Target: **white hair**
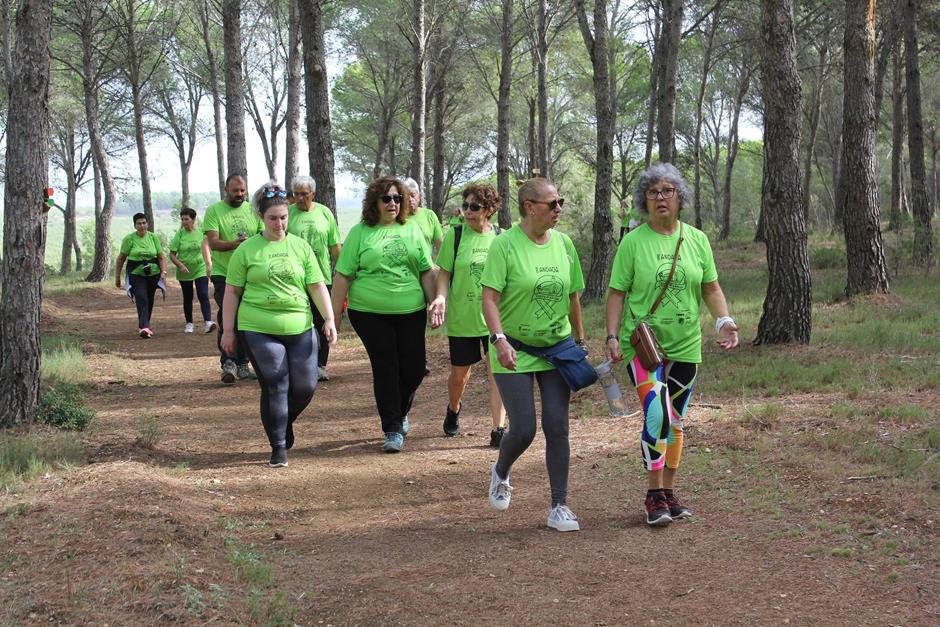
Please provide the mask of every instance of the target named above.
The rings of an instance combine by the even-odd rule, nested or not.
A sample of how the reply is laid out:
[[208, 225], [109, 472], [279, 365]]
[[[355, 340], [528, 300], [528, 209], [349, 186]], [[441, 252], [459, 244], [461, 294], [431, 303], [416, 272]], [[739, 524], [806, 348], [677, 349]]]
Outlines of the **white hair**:
[[297, 175], [291, 178], [291, 191], [299, 187], [305, 187], [312, 193], [316, 193], [316, 183], [314, 179], [307, 175]]

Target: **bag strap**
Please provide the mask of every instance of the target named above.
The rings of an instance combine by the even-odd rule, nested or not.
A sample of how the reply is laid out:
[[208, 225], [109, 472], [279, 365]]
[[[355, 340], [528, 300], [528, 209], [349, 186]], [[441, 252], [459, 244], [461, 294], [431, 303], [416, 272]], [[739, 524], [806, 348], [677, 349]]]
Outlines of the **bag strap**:
[[647, 315], [650, 316], [653, 314], [660, 304], [665, 295], [673, 277], [678, 258], [679, 250], [683, 241], [682, 229], [683, 227], [680, 221], [680, 226], [679, 237], [675, 251], [673, 260], [669, 275], [659, 295], [655, 301]]
[[536, 347], [529, 345], [509, 336], [506, 337], [507, 342], [516, 350], [521, 350], [529, 354], [537, 357], [548, 358], [563, 350], [576, 345], [573, 339], [570, 335], [554, 345], [546, 347]]

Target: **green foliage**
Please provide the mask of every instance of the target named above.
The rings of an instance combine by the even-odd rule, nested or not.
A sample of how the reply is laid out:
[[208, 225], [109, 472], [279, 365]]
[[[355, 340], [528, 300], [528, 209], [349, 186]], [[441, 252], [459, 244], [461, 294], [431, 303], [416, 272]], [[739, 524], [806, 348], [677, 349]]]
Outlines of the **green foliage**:
[[38, 421], [61, 429], [83, 431], [94, 417], [94, 412], [86, 406], [82, 389], [79, 385], [66, 382], [57, 382], [44, 390], [41, 394], [36, 417]]
[[86, 451], [82, 443], [72, 436], [67, 434], [40, 435], [36, 433], [20, 434], [8, 432], [0, 434], [0, 486], [6, 491], [13, 489], [22, 481], [29, 481], [52, 471], [85, 463], [86, 459]]

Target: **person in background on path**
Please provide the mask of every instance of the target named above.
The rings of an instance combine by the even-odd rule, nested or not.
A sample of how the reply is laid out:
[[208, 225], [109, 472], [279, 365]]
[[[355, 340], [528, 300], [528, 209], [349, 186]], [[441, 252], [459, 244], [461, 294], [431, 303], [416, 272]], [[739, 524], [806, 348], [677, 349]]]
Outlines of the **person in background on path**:
[[621, 225], [619, 241], [622, 241], [625, 235], [636, 228], [641, 224], [637, 211], [631, 206], [630, 199], [626, 198], [621, 203], [619, 215]]
[[214, 296], [218, 309], [217, 319], [218, 325], [218, 343], [222, 372], [221, 379], [223, 383], [232, 384], [237, 380], [254, 379], [255, 375], [250, 369], [244, 347], [237, 336], [231, 351], [224, 350], [221, 341], [225, 328], [222, 317], [228, 262], [234, 252], [244, 241], [262, 230], [262, 224], [246, 200], [246, 178], [238, 174], [231, 174], [226, 180], [224, 191], [224, 199], [208, 207], [206, 211], [203, 227], [211, 252], [211, 279], [214, 289]]
[[181, 287], [183, 299], [183, 309], [185, 322], [184, 333], [194, 333], [192, 302], [195, 288], [204, 322], [204, 332], [209, 333], [216, 329], [216, 324], [212, 319], [208, 290], [209, 281], [208, 276], [212, 272], [211, 255], [208, 243], [203, 232], [195, 229], [196, 211], [188, 207], [180, 211], [181, 228], [177, 231], [170, 245], [170, 260], [177, 268], [176, 277]]
[[136, 213], [133, 217], [134, 231], [123, 238], [116, 263], [115, 284], [118, 289], [122, 287], [121, 275], [126, 260], [127, 270], [128, 293], [135, 303], [138, 317], [138, 333], [141, 338], [148, 339], [154, 336], [150, 326], [155, 294], [158, 288], [165, 292], [166, 260], [159, 240], [156, 235], [148, 230], [149, 223], [144, 213]]
[[[639, 176], [633, 204], [649, 217], [647, 222], [628, 234], [620, 243], [613, 263], [606, 306], [607, 337], [604, 348], [610, 360], [629, 360], [628, 373], [637, 390], [644, 417], [641, 433], [641, 450], [648, 477], [648, 487], [645, 502], [647, 524], [660, 525], [693, 515], [676, 495], [675, 485], [683, 444], [683, 426], [701, 360], [700, 302], [704, 301], [716, 321], [717, 345], [726, 351], [738, 346], [738, 327], [728, 313], [728, 307], [720, 285], [710, 243], [703, 232], [679, 220], [681, 209], [691, 204], [691, 191], [678, 170], [672, 164], [655, 164]], [[628, 341], [638, 322], [646, 319], [668, 358], [652, 372], [644, 369]], [[648, 315], [661, 292], [664, 296], [653, 314]], [[678, 248], [678, 255], [672, 279], [668, 280]]]
[[422, 195], [418, 184], [413, 178], [406, 178], [400, 183], [406, 189], [401, 194], [409, 196], [409, 214], [408, 218], [419, 226], [430, 251], [434, 254], [438, 251], [443, 239], [443, 230], [439, 219], [433, 211], [421, 206]]
[[465, 217], [462, 211], [461, 207], [457, 206], [452, 208], [452, 212], [446, 223], [443, 227], [445, 229], [451, 229], [458, 225], [463, 225], [465, 221]]
[[491, 336], [490, 365], [504, 405], [511, 419], [511, 427], [502, 439], [497, 460], [492, 468], [489, 495], [490, 506], [501, 512], [509, 508], [512, 488], [509, 482], [512, 466], [531, 444], [535, 436], [537, 419], [533, 384], [538, 383], [541, 399], [541, 423], [546, 442], [546, 463], [551, 491], [551, 506], [547, 521], [548, 527], [561, 531], [578, 531], [580, 527], [576, 515], [566, 506], [570, 456], [568, 414], [571, 389], [550, 361], [514, 348], [510, 341], [517, 340], [534, 347], [550, 347], [573, 336], [579, 345], [585, 342], [579, 293], [585, 286], [577, 252], [570, 238], [554, 228], [558, 223], [564, 202], [551, 180], [535, 177], [523, 183], [517, 192], [521, 222], [499, 235], [491, 244], [481, 278], [483, 314]]
[[[470, 184], [462, 190], [465, 223], [446, 231], [436, 262], [439, 268], [436, 280], [436, 295], [429, 308], [433, 320], [446, 317], [451, 367], [448, 382], [448, 402], [443, 427], [446, 436], [456, 436], [460, 434], [459, 417], [462, 408], [462, 397], [470, 376], [472, 366], [488, 355], [489, 345], [487, 327], [481, 310], [482, 288], [480, 281], [488, 251], [499, 230], [488, 221], [499, 206], [499, 195], [492, 186]], [[498, 448], [505, 431], [506, 423], [505, 412], [488, 362], [486, 368], [490, 384], [490, 405], [492, 420], [490, 446]]]
[[[305, 240], [313, 250], [329, 291], [332, 286], [332, 275], [331, 264], [335, 264], [340, 254], [341, 246], [336, 220], [331, 211], [324, 205], [314, 202], [316, 186], [315, 180], [309, 176], [294, 176], [291, 183], [293, 202], [289, 207], [288, 232]], [[326, 340], [323, 330], [324, 320], [315, 306], [311, 306], [319, 341], [317, 375], [319, 381], [329, 380], [326, 370], [329, 355], [330, 343]]]
[[[348, 314], [350, 322], [362, 341], [371, 362], [374, 394], [384, 436], [382, 451], [392, 453], [401, 451], [410, 426], [408, 416], [417, 390], [425, 375], [425, 329], [427, 321], [426, 303], [432, 300], [434, 288], [430, 253], [420, 229], [409, 218], [408, 195], [403, 195], [400, 181], [392, 177], [384, 177], [370, 182], [363, 202], [362, 221], [352, 227], [346, 238], [336, 266], [332, 296], [334, 317], [339, 327], [345, 299], [348, 294]], [[438, 327], [443, 320], [432, 320]]]
[[336, 333], [329, 296], [319, 264], [313, 251], [306, 241], [287, 232], [288, 206], [286, 191], [271, 181], [253, 195], [253, 204], [263, 223], [263, 232], [246, 239], [228, 261], [223, 311], [222, 347], [230, 354], [236, 349], [236, 327], [255, 370], [261, 389], [260, 414], [271, 448], [270, 467], [288, 466], [287, 452], [294, 444], [294, 422], [311, 401], [317, 385], [316, 373], [317, 337], [313, 332], [313, 320], [310, 304], [311, 299], [324, 320], [323, 330], [328, 342], [336, 342]]

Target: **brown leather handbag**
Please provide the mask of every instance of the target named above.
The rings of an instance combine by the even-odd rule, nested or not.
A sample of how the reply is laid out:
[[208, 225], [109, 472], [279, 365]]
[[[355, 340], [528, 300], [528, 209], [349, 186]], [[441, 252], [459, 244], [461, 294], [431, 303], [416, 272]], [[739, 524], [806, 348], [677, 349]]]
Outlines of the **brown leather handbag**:
[[639, 320], [630, 338], [630, 342], [641, 365], [647, 370], [654, 370], [662, 364], [668, 357], [662, 347], [651, 328], [646, 321], [656, 310], [664, 297], [673, 277], [678, 259], [679, 250], [683, 241], [682, 230], [682, 224], [680, 223], [679, 239], [676, 248], [673, 261], [669, 275], [659, 295], [647, 315], [643, 319]]

